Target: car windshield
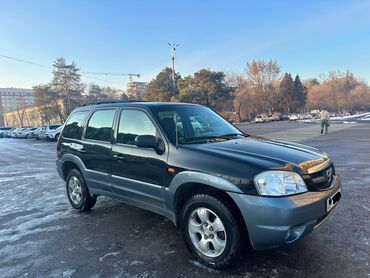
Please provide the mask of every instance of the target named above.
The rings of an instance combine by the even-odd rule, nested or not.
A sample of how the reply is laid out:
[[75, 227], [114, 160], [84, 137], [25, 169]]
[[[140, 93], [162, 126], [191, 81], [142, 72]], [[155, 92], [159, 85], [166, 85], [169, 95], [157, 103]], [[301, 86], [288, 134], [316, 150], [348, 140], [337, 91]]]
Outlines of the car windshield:
[[244, 134], [216, 113], [206, 107], [196, 106], [172, 106], [162, 107], [154, 107], [155, 113], [167, 135], [172, 142], [176, 143], [176, 140], [179, 144], [198, 143], [214, 141], [216, 139], [228, 140], [240, 136], [246, 136]]

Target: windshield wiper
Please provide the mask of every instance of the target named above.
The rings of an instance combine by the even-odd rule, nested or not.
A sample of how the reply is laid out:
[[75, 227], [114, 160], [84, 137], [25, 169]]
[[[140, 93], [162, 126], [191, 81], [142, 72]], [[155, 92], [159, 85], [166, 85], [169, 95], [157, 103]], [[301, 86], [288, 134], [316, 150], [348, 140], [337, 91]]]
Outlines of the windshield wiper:
[[186, 138], [182, 138], [181, 141], [188, 143], [200, 141], [209, 141], [219, 139], [221, 139], [229, 140], [234, 139], [230, 137], [241, 136], [247, 137], [249, 135], [241, 133], [229, 133], [231, 134], [227, 134], [216, 136], [206, 136], [200, 137]]
[[246, 137], [249, 136], [249, 135], [241, 133], [228, 133], [230, 134], [226, 134], [215, 137], [218, 138], [228, 138], [229, 140], [229, 137], [242, 136]]

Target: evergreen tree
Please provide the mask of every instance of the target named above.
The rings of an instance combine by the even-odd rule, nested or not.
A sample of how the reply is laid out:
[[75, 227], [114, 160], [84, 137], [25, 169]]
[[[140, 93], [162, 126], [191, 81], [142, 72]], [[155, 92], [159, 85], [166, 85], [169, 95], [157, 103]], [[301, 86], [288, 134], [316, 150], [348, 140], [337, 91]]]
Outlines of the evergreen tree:
[[299, 75], [296, 75], [293, 86], [294, 94], [294, 98], [295, 110], [298, 111], [302, 111], [304, 108], [306, 104], [307, 98], [307, 89], [302, 83], [300, 79]]
[[280, 84], [280, 106], [286, 113], [290, 113], [294, 111], [295, 110], [294, 89], [293, 78], [292, 80], [291, 74], [287, 73], [286, 72]]
[[[175, 99], [178, 94], [178, 88], [173, 88], [172, 73], [172, 68], [167, 67], [158, 74], [155, 79], [151, 80], [148, 84], [144, 98], [145, 100], [150, 101], [154, 101], [167, 102]], [[174, 76], [177, 82], [181, 77], [178, 73]]]
[[207, 69], [202, 69], [194, 74], [194, 76], [189, 76], [179, 81], [179, 94], [178, 99], [182, 102], [198, 103], [218, 110], [222, 110], [226, 102], [230, 99], [233, 88], [229, 86], [225, 83], [225, 74], [222, 72], [211, 71]]
[[80, 70], [74, 62], [71, 64], [67, 64], [64, 58], [59, 58], [54, 61], [53, 67], [53, 78], [51, 84], [51, 89], [59, 94], [60, 99], [63, 101], [64, 107], [63, 117], [66, 118], [73, 109], [81, 104], [82, 94], [81, 75], [80, 77], [79, 70]]

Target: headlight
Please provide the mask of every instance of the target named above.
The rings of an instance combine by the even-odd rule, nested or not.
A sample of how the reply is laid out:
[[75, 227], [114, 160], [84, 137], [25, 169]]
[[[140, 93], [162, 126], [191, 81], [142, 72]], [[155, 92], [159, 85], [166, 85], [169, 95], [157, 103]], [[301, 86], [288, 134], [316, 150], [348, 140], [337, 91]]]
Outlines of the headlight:
[[265, 196], [285, 196], [300, 193], [306, 192], [307, 188], [303, 180], [300, 175], [294, 172], [284, 171], [265, 171], [255, 176], [254, 181], [259, 194]]

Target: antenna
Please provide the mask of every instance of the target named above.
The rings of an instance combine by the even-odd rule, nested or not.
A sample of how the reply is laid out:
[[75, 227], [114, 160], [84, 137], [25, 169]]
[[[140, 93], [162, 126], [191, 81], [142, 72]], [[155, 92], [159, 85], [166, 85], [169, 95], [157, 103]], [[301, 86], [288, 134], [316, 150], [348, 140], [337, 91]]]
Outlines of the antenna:
[[177, 112], [175, 112], [174, 116], [175, 120], [174, 118], [175, 126], [175, 143], [177, 149], [178, 147], [178, 137], [177, 122]]

